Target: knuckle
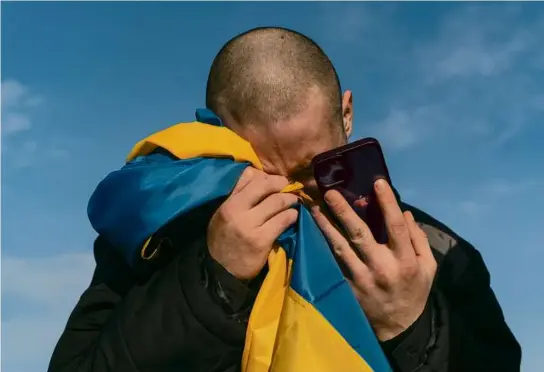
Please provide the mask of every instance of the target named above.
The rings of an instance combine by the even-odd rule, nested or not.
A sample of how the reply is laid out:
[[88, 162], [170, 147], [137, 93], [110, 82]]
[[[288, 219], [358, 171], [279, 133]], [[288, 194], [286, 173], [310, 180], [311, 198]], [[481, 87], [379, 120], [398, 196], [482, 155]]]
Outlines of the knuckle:
[[345, 217], [347, 210], [343, 204], [335, 201], [335, 202], [330, 203], [329, 206], [334, 213], [339, 217]]
[[284, 198], [287, 207], [290, 207], [294, 205], [298, 202], [298, 198], [296, 195], [290, 194], [282, 194], [286, 196]]
[[376, 286], [376, 282], [372, 280], [369, 280], [368, 276], [363, 274], [360, 270], [354, 270], [356, 271], [352, 272], [353, 281], [359, 294], [366, 294], [371, 293], [375, 290]]
[[252, 183], [254, 181], [255, 177], [255, 173], [257, 170], [251, 167], [247, 167], [243, 172], [237, 182], [236, 185], [240, 187], [240, 186]]
[[391, 233], [395, 236], [401, 236], [407, 233], [407, 226], [405, 222], [403, 221], [397, 221], [390, 224], [390, 229]]
[[279, 196], [279, 200], [283, 209], [285, 209], [289, 208], [292, 204], [292, 198], [287, 194], [278, 194]]
[[249, 166], [244, 170], [243, 175], [246, 177], [253, 177], [255, 174], [256, 170], [250, 166]]
[[218, 217], [222, 225], [228, 225], [232, 229], [238, 229], [239, 214], [236, 207], [229, 203], [225, 203], [217, 212]]
[[405, 279], [411, 279], [415, 277], [417, 275], [418, 271], [418, 266], [416, 261], [414, 260], [409, 260], [401, 265], [400, 270], [401, 277]]
[[332, 241], [331, 243], [330, 241], [330, 246], [333, 251], [339, 258], [343, 258], [345, 256], [344, 252], [344, 248], [341, 243], [340, 243], [336, 241]]
[[375, 282], [379, 285], [385, 287], [389, 287], [398, 281], [400, 274], [398, 268], [384, 265], [379, 265], [381, 266], [374, 267], [373, 272], [374, 270], [374, 274]]
[[218, 212], [221, 216], [226, 217], [233, 217], [235, 214], [235, 203], [232, 202], [232, 200], [228, 200], [219, 208]]
[[298, 216], [298, 211], [294, 209], [289, 209], [291, 210], [286, 211], [285, 216], [285, 222], [290, 225], [291, 224], [297, 220]]
[[351, 242], [355, 244], [359, 244], [365, 241], [367, 237], [367, 231], [362, 227], [358, 227], [354, 229], [354, 230], [351, 234], [351, 239], [350, 237]]

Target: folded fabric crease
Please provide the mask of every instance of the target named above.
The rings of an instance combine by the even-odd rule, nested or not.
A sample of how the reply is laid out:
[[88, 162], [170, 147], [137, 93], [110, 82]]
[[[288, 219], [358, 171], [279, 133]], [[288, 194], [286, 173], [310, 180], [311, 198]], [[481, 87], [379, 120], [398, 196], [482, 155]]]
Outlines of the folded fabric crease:
[[[366, 371], [387, 372], [391, 369], [366, 317], [337, 264], [326, 240], [312, 218], [307, 208], [302, 203], [296, 206], [299, 210], [299, 218], [296, 224], [280, 236], [268, 259], [269, 271], [258, 294], [250, 316], [242, 362], [242, 370], [248, 372], [273, 371], [277, 372], [332, 371]], [[120, 251], [130, 265], [134, 267], [142, 258], [142, 249], [163, 226], [201, 206], [228, 196], [245, 168], [251, 166], [262, 170], [262, 166], [250, 144], [222, 125], [220, 120], [208, 110], [197, 110], [197, 122], [178, 124], [152, 135], [136, 144], [123, 168], [108, 175], [98, 186], [89, 201], [88, 214], [94, 229]], [[285, 192], [301, 193], [301, 185], [291, 185]]]

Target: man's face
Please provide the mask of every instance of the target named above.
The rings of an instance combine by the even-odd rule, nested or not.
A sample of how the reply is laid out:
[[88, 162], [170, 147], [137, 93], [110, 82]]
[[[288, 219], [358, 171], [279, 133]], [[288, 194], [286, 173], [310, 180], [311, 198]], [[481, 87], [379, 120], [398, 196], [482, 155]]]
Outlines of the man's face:
[[316, 89], [315, 91], [310, 92], [308, 105], [303, 111], [288, 120], [271, 125], [247, 129], [242, 134], [251, 144], [259, 157], [266, 173], [285, 176], [292, 180], [303, 183], [308, 194], [314, 198], [320, 197], [313, 175], [311, 161], [316, 155], [345, 144], [350, 133], [352, 116], [351, 92], [345, 92], [343, 101], [344, 123], [339, 122], [331, 123], [330, 109], [325, 97]]

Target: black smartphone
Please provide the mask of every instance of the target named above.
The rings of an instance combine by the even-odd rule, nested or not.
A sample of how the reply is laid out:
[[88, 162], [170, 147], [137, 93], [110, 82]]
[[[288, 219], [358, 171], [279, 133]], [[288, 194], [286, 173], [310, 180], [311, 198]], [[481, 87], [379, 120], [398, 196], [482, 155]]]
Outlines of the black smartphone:
[[320, 154], [314, 157], [312, 164], [315, 179], [321, 193], [323, 194], [332, 189], [339, 191], [352, 207], [357, 214], [369, 227], [376, 241], [383, 244], [387, 243], [387, 234], [383, 215], [377, 201], [373, 186], [376, 180], [381, 178], [386, 180], [391, 185], [391, 181], [382, 150], [378, 141], [373, 138], [365, 138], [344, 146]]

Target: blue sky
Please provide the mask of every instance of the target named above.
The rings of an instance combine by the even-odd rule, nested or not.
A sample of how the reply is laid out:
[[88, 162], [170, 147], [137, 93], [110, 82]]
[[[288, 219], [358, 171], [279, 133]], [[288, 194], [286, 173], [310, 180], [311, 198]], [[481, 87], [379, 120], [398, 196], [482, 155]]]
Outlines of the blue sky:
[[492, 274], [492, 285], [502, 303], [507, 319], [524, 348], [524, 371], [541, 371], [544, 327], [543, 263], [544, 158], [544, 3], [477, 4], [473, 3], [114, 3], [2, 3], [2, 333], [2, 368], [8, 372], [44, 371], [52, 349], [77, 298], [89, 282], [93, 271], [92, 244], [95, 235], [86, 218], [86, 201], [98, 182], [110, 171], [122, 165], [124, 157], [138, 139], [174, 123], [192, 120], [195, 108], [203, 106], [206, 75], [215, 53], [229, 37], [254, 26], [277, 25], [293, 28], [314, 38], [328, 53], [338, 69], [343, 87], [354, 90], [356, 137], [377, 136], [383, 144], [393, 181], [405, 199], [444, 221], [481, 251]]

